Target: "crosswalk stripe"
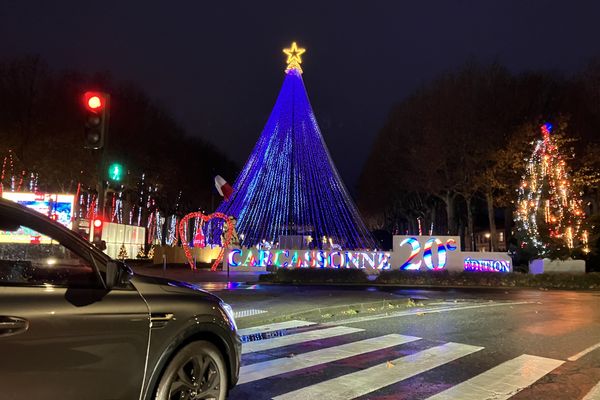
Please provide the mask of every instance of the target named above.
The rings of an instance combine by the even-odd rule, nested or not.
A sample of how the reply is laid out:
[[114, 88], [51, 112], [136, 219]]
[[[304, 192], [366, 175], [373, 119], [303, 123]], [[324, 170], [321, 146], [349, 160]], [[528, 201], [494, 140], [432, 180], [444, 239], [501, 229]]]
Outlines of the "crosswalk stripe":
[[600, 342], [596, 344], [591, 346], [576, 354], [572, 356], [567, 359], [569, 361], [576, 361], [591, 352], [596, 350], [600, 348]]
[[315, 323], [306, 321], [296, 320], [287, 321], [278, 323], [257, 326], [238, 330], [240, 336], [252, 335], [253, 334], [270, 332], [285, 329], [290, 329], [315, 325]]
[[363, 329], [339, 326], [340, 327], [335, 327], [310, 331], [290, 335], [251, 342], [243, 343], [242, 352], [243, 354], [261, 351], [309, 341], [334, 337], [364, 331]]
[[485, 400], [489, 399], [498, 400], [504, 400], [509, 398], [532, 384], [550, 372], [564, 363], [564, 361], [529, 355], [524, 354], [501, 364], [485, 372], [431, 397], [426, 400]]
[[600, 382], [597, 383], [585, 396], [582, 400], [600, 400]]
[[355, 356], [361, 354], [375, 351], [415, 341], [421, 339], [417, 337], [393, 334], [367, 339], [333, 347], [321, 349], [301, 354], [288, 358], [280, 358], [268, 361], [253, 364], [241, 367], [240, 373], [239, 384], [242, 384], [277, 375], [310, 367], [335, 361]]
[[342, 400], [353, 399], [367, 394], [437, 367], [483, 349], [483, 347], [473, 346], [451, 342], [407, 356], [402, 357], [386, 363], [345, 375], [291, 392], [275, 397], [274, 400], [309, 400], [313, 399]]

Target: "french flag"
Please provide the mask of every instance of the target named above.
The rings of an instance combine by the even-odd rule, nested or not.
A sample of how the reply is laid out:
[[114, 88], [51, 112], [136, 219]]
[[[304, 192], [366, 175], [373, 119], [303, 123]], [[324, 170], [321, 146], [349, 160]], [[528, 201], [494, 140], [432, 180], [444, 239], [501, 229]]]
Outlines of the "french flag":
[[233, 192], [233, 188], [232, 187], [224, 178], [219, 175], [215, 175], [215, 186], [219, 194], [223, 197], [224, 197], [225, 201], [228, 201], [231, 196]]

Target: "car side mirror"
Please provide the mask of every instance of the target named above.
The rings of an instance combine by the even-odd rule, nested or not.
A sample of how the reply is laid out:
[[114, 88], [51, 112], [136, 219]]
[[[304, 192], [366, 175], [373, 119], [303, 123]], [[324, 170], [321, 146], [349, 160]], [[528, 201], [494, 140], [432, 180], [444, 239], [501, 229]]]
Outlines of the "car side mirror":
[[120, 286], [127, 283], [132, 273], [128, 267], [122, 263], [115, 261], [111, 261], [106, 264], [106, 285], [109, 290], [115, 287]]

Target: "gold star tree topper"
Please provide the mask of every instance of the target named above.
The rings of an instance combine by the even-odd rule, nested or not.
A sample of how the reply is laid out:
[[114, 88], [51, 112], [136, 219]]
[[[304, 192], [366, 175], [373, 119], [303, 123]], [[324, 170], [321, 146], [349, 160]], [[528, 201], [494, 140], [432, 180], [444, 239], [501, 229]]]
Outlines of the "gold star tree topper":
[[287, 67], [285, 72], [291, 71], [289, 70], [295, 69], [301, 73], [303, 72], [300, 66], [301, 62], [302, 64], [301, 55], [307, 50], [303, 48], [298, 48], [296, 42], [293, 42], [290, 48], [284, 49], [283, 48], [283, 52], [287, 55]]

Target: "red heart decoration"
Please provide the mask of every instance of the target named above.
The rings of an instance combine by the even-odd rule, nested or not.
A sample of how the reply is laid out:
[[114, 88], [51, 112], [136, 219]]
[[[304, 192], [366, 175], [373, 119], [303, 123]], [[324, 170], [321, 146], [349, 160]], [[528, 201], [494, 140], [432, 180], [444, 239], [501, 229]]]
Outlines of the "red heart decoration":
[[[187, 241], [184, 237], [185, 230], [184, 229], [189, 219], [194, 218], [200, 218], [203, 222], [207, 222], [214, 218], [221, 219], [226, 223], [229, 217], [229, 216], [223, 213], [218, 212], [208, 215], [201, 212], [193, 212], [184, 216], [179, 223], [178, 233], [181, 240], [184, 251], [192, 270], [197, 270]], [[233, 235], [233, 230], [234, 228], [232, 224], [227, 224], [228, 228], [225, 239], [225, 243], [222, 243], [221, 250], [217, 258], [211, 267], [211, 271], [215, 271], [223, 259], [225, 248], [229, 246]]]

